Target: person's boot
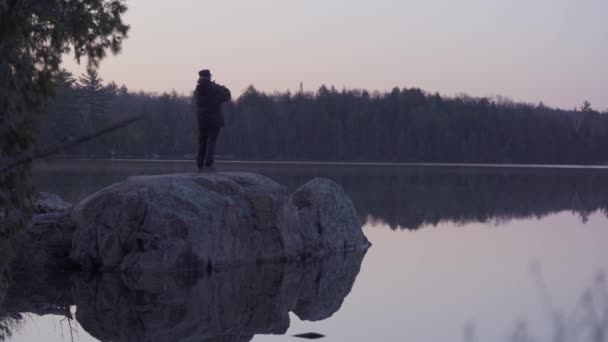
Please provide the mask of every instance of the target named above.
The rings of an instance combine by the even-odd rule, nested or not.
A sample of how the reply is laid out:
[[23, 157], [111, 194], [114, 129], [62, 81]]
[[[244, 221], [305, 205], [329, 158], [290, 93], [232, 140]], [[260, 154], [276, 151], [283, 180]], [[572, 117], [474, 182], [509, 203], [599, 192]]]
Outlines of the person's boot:
[[213, 172], [217, 171], [214, 165], [212, 164], [206, 164], [205, 167], [204, 171], [207, 172]]

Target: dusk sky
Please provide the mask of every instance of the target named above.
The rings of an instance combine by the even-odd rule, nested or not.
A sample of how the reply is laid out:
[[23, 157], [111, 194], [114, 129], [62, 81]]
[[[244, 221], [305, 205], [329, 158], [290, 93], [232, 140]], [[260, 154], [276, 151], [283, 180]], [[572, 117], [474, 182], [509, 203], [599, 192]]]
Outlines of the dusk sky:
[[[99, 72], [105, 81], [114, 81], [131, 89], [158, 92], [175, 90], [185, 95], [194, 88], [199, 68], [210, 68], [217, 82], [227, 85], [237, 96], [250, 84], [263, 91], [297, 90], [301, 81], [306, 90], [316, 90], [321, 84], [372, 90], [389, 90], [394, 87], [416, 87], [446, 95], [465, 93], [474, 96], [502, 95], [517, 101], [546, 104], [570, 109], [588, 99], [595, 109], [608, 109], [608, 1], [604, 0], [387, 0], [365, 1], [329, 0], [255, 0], [210, 1], [190, 0], [129, 0], [125, 21], [132, 26], [129, 37], [124, 43], [122, 52], [103, 61]], [[77, 74], [85, 69], [66, 58], [65, 67]]]

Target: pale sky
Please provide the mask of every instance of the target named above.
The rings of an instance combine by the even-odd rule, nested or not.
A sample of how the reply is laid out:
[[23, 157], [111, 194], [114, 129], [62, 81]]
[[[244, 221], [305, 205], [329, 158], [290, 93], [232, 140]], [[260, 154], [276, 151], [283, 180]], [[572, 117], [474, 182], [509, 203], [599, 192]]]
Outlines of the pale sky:
[[[216, 81], [229, 87], [236, 96], [250, 84], [263, 91], [297, 90], [301, 81], [306, 90], [316, 90], [321, 84], [372, 90], [389, 90], [394, 87], [416, 87], [446, 95], [465, 93], [474, 96], [502, 95], [515, 100], [567, 108], [581, 105], [584, 100], [589, 100], [595, 109], [608, 109], [608, 0], [386, 0], [364, 1], [330, 0], [237, 0], [215, 1], [187, 0], [129, 0], [125, 21], [132, 27], [120, 55], [108, 57], [101, 64], [100, 75], [105, 80], [127, 85], [128, 89], [158, 92], [175, 90], [184, 94], [192, 92], [199, 69], [210, 68]], [[65, 67], [77, 74], [85, 70], [66, 58]]]

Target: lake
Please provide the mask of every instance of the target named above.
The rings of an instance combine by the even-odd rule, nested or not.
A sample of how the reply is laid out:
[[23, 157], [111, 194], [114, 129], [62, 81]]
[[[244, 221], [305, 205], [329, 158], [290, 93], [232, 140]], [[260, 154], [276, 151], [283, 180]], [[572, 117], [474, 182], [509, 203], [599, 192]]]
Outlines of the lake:
[[[154, 292], [136, 291], [111, 277], [99, 280], [64, 279], [28, 290], [26, 285], [9, 291], [4, 305], [20, 308], [11, 320], [9, 341], [185, 340], [226, 341], [299, 341], [297, 334], [315, 333], [324, 335], [322, 341], [608, 341], [608, 170], [591, 168], [507, 167], [237, 163], [219, 163], [217, 168], [223, 171], [245, 171], [263, 174], [294, 190], [313, 177], [327, 177], [341, 184], [352, 199], [363, 222], [363, 231], [373, 245], [364, 256], [332, 259], [320, 264], [299, 266], [265, 265], [228, 271], [189, 283], [177, 280], [150, 279]], [[101, 188], [132, 175], [193, 172], [194, 164], [176, 161], [68, 161], [36, 164], [33, 177], [39, 190], [56, 193], [73, 203]], [[47, 307], [50, 297], [58, 304]]]

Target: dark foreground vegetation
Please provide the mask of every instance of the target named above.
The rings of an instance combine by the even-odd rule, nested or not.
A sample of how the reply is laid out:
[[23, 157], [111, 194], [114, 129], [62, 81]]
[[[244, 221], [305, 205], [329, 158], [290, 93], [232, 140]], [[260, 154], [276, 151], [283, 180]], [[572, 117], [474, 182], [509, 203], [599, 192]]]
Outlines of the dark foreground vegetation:
[[[118, 53], [130, 27], [122, 21], [122, 14], [126, 12], [127, 8], [124, 0], [99, 0], [77, 1], [60, 0], [50, 1], [11, 1], [0, 1], [0, 240], [8, 237], [28, 223], [31, 212], [28, 203], [28, 197], [31, 193], [29, 160], [35, 155], [35, 144], [39, 141], [40, 117], [47, 109], [55, 92], [61, 88], [54, 81], [59, 78], [62, 57], [69, 54], [78, 61], [86, 59], [89, 70], [94, 70], [108, 53]], [[0, 258], [0, 274], [2, 271], [2, 262]]]
[[[235, 101], [225, 106], [227, 126], [221, 133], [217, 152], [225, 159], [258, 160], [382, 161], [421, 162], [543, 163], [602, 164], [608, 163], [608, 113], [595, 111], [587, 101], [581, 108], [566, 110], [514, 102], [501, 98], [444, 97], [415, 88], [396, 88], [387, 93], [372, 93], [362, 90], [339, 90], [323, 86], [316, 92], [279, 93], [269, 94], [257, 91], [252, 85]], [[196, 121], [191, 98], [173, 92], [160, 95], [130, 91], [113, 83], [105, 86], [95, 71], [76, 79], [65, 71], [59, 75], [56, 99], [45, 117], [46, 121], [42, 126], [41, 145], [46, 146], [61, 138], [81, 135], [133, 115], [143, 114], [148, 119], [65, 153], [69, 156], [104, 158], [110, 157], [189, 158], [195, 153]]]

